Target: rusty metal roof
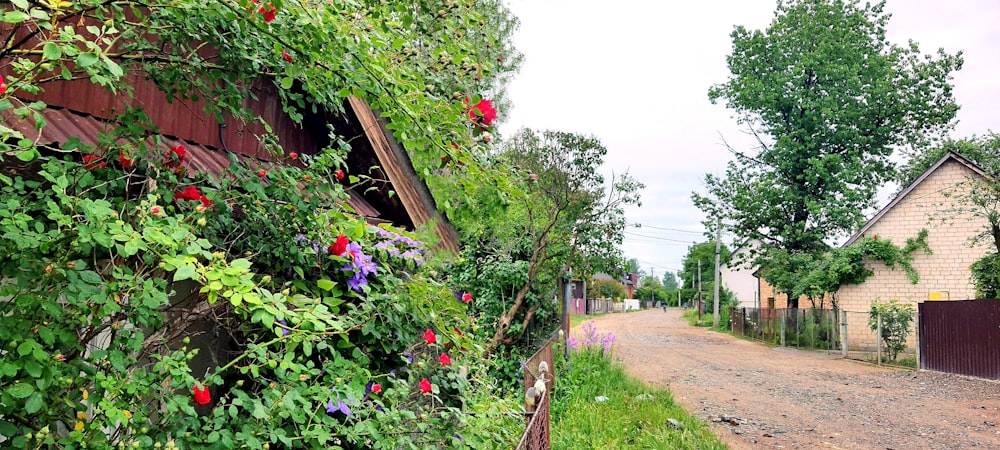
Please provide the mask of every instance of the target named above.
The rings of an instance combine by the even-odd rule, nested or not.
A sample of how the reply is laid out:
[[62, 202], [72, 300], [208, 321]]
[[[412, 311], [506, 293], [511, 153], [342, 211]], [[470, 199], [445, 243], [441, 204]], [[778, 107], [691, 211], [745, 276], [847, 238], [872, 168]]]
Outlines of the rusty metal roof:
[[[114, 125], [89, 114], [75, 112], [65, 108], [49, 107], [41, 112], [47, 124], [42, 128], [41, 136], [33, 120], [25, 120], [18, 117], [9, 110], [0, 111], [0, 117], [5, 125], [21, 133], [27, 138], [59, 152], [74, 137], [83, 144], [93, 146], [98, 144], [98, 137], [101, 132], [110, 132]], [[224, 150], [167, 136], [160, 136], [158, 145], [151, 139], [147, 141], [148, 145], [158, 147], [164, 154], [177, 145], [183, 145], [187, 150], [187, 157], [184, 163], [190, 173], [200, 172], [214, 174], [222, 173], [230, 164], [230, 157]], [[357, 213], [373, 223], [382, 223], [381, 214], [357, 193], [353, 191], [348, 191], [349, 196], [346, 202]], [[259, 164], [264, 162], [249, 157], [237, 154], [237, 159], [252, 164]]]

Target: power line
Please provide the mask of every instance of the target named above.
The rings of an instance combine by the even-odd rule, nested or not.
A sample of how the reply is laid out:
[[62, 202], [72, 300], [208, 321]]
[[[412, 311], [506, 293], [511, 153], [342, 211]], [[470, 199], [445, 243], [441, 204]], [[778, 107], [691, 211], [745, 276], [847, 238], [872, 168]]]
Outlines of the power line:
[[646, 235], [627, 231], [624, 231], [624, 234], [646, 238], [658, 240], [688, 244], [692, 244], [696, 243], [692, 241], [687, 241], [675, 239], [666, 238], [657, 236]]
[[648, 228], [660, 230], [687, 233], [703, 235], [705, 233], [702, 231], [693, 231], [680, 229], [663, 227], [659, 227], [648, 225], [644, 225], [638, 223], [634, 224], [629, 224], [629, 226], [636, 228]]

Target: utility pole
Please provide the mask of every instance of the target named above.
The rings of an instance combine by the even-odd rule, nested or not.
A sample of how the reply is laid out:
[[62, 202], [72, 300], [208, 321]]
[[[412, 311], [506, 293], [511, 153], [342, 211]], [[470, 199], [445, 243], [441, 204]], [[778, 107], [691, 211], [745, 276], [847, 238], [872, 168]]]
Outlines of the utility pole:
[[[655, 301], [654, 298], [652, 283], [651, 283], [650, 287], [651, 303]], [[650, 277], [654, 279], [655, 279], [655, 268], [651, 268], [651, 273]]]
[[570, 323], [568, 311], [572, 298], [572, 267], [570, 267], [566, 274], [566, 281], [563, 308], [563, 317], [564, 335], [563, 339], [564, 349], [564, 357], [567, 361], [569, 357], [568, 352], [568, 345], [565, 344], [569, 337], [570, 327]]
[[702, 290], [701, 267], [701, 261], [699, 258], [698, 265], [698, 316], [700, 323], [703, 312], [703, 301]]
[[714, 288], [714, 300], [713, 323], [713, 328], [718, 328], [720, 319], [719, 308], [720, 284], [720, 248], [721, 244], [720, 240], [721, 236], [721, 220], [717, 219], [716, 245], [715, 248], [715, 265]]

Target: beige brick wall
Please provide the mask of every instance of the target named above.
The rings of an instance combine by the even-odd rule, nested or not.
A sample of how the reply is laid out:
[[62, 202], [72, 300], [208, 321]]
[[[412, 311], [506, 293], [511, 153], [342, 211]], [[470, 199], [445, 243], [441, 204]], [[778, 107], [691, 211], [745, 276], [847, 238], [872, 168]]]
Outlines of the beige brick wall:
[[[986, 222], [967, 214], [956, 215], [948, 210], [954, 202], [954, 196], [967, 191], [967, 180], [977, 174], [956, 161], [947, 161], [913, 190], [898, 204], [877, 221], [867, 232], [867, 236], [877, 235], [879, 239], [887, 239], [898, 245], [904, 245], [907, 238], [915, 237], [923, 227], [929, 231], [928, 242], [933, 254], [929, 255], [918, 250], [912, 264], [921, 277], [917, 284], [912, 284], [900, 268], [890, 269], [879, 261], [867, 261], [868, 266], [875, 273], [861, 285], [845, 285], [837, 293], [838, 304], [844, 311], [867, 312], [872, 302], [896, 300], [913, 304], [926, 300], [931, 291], [948, 291], [952, 300], [974, 299], [975, 291], [969, 266], [987, 252], [986, 246], [970, 247], [969, 238], [984, 229]], [[863, 346], [860, 342], [852, 342], [851, 335], [860, 336], [862, 333], [860, 319], [848, 324], [849, 348]]]

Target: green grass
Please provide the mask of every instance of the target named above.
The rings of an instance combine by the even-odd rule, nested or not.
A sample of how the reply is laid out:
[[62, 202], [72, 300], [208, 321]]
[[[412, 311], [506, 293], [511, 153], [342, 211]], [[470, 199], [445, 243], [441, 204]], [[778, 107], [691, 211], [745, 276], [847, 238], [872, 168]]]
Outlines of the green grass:
[[574, 315], [570, 316], [570, 326], [571, 328], [575, 327], [580, 324], [608, 314], [610, 313], [597, 313], [599, 314], [579, 315]]
[[[552, 449], [722, 449], [726, 448], [710, 430], [705, 422], [689, 414], [673, 401], [671, 393], [667, 390], [651, 388], [640, 381], [626, 375], [622, 367], [596, 347], [572, 354], [569, 362], [557, 372], [552, 410]], [[683, 425], [679, 430], [666, 425], [667, 419], [675, 419]], [[608, 401], [600, 402], [594, 401], [597, 396], [607, 397]], [[647, 395], [653, 397], [649, 399], [641, 399]]]
[[712, 314], [703, 314], [700, 323], [698, 320], [698, 313], [697, 309], [686, 310], [682, 315], [682, 318], [688, 322], [692, 326], [711, 327], [712, 323]]

